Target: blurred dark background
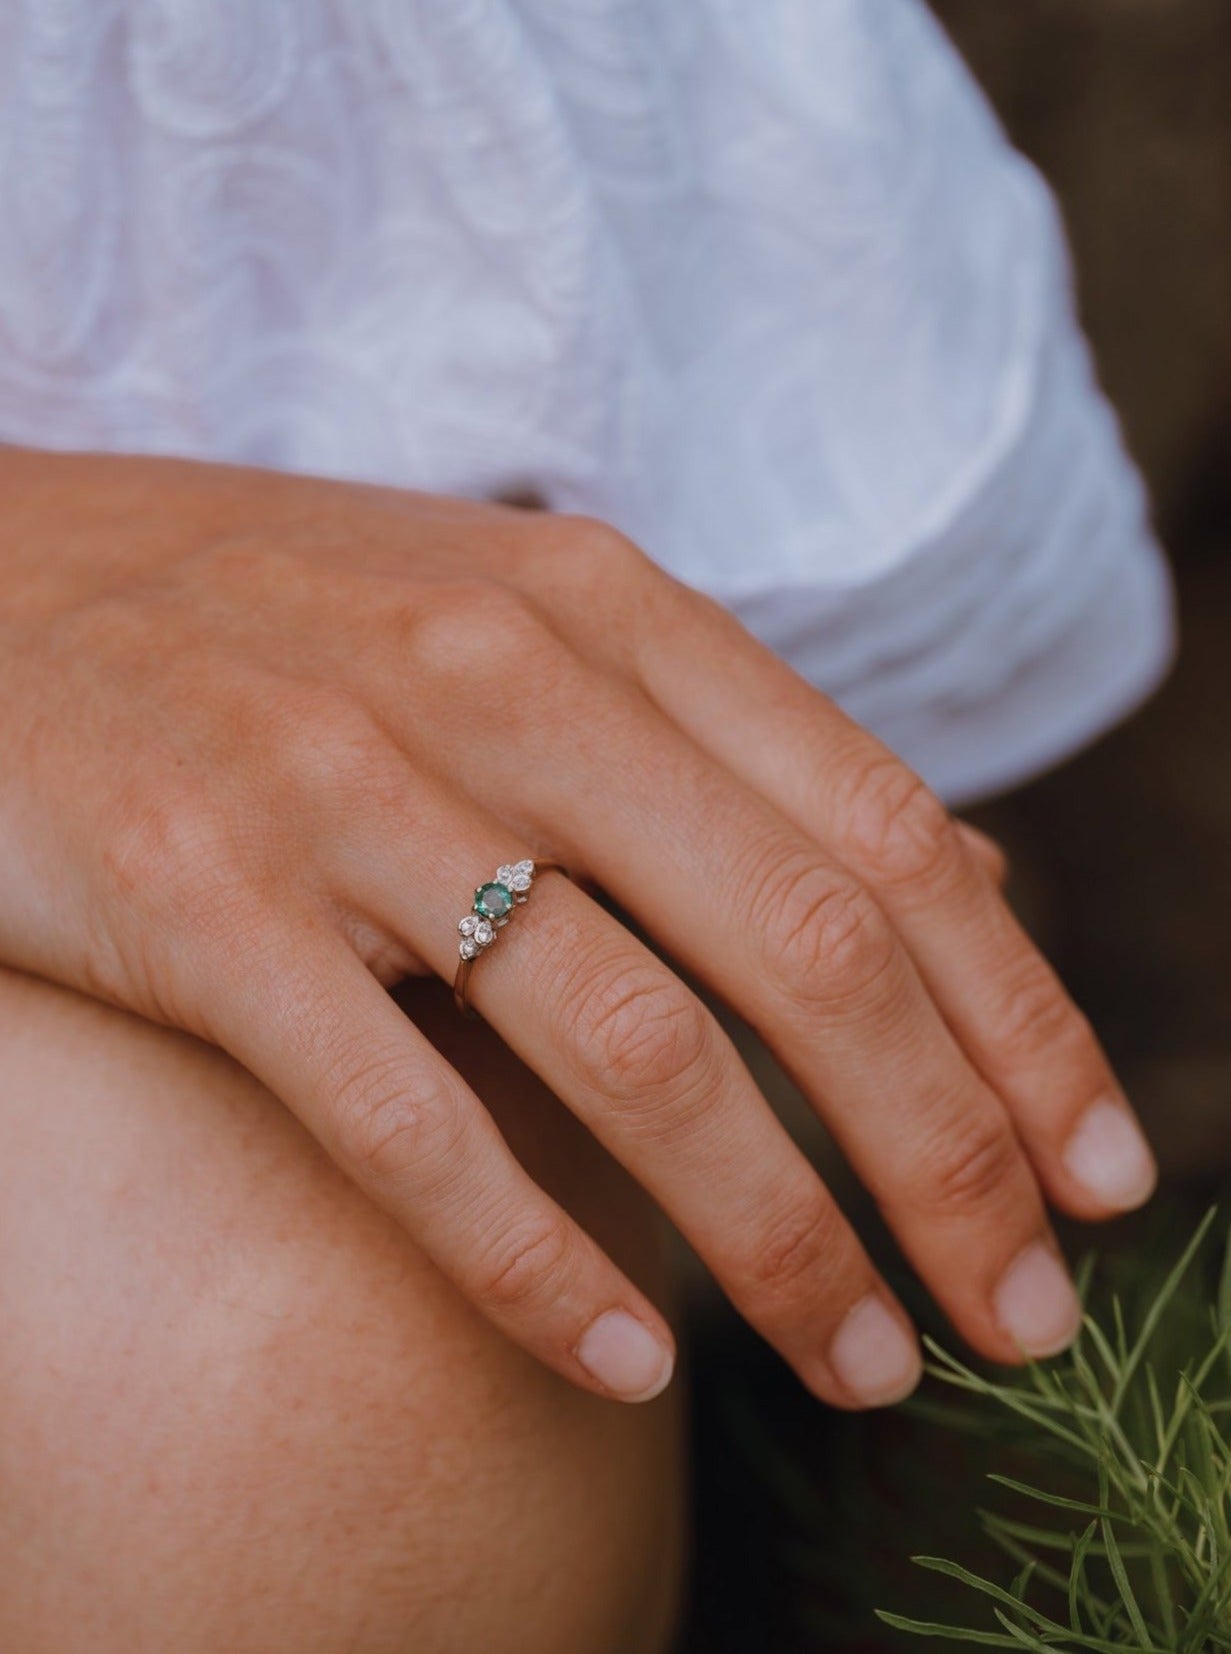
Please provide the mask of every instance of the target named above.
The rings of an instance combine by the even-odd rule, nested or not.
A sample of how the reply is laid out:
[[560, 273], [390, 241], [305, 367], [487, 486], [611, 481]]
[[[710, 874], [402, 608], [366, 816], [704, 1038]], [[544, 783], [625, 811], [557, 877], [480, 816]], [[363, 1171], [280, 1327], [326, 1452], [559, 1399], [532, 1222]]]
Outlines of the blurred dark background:
[[1184, 1175], [1231, 1163], [1231, 388], [1231, 5], [1225, 0], [1016, 0], [1010, 7], [977, 0], [938, 0], [935, 8], [978, 75], [1018, 145], [1035, 160], [1056, 187], [1070, 231], [1082, 314], [1106, 386], [1149, 483], [1158, 524], [1176, 571], [1182, 648], [1172, 680], [1137, 718], [1053, 775], [975, 815], [1008, 843], [1017, 868], [1016, 901], [1103, 1033], [1142, 1109], [1157, 1121], [1156, 1137], [1169, 1169]]
[[[1105, 384], [1151, 487], [1157, 521], [1174, 566], [1180, 603], [1181, 655], [1170, 681], [1143, 711], [1095, 747], [1031, 786], [970, 813], [1011, 852], [1013, 901], [1098, 1027], [1157, 1144], [1166, 1177], [1166, 1213], [1200, 1208], [1231, 1173], [1231, 0], [933, 0], [934, 8], [981, 81], [1016, 143], [1040, 166], [1057, 191], [1069, 226], [1082, 313]], [[861, 1654], [935, 1646], [877, 1631], [873, 1606], [920, 1612], [924, 1594], [905, 1557], [913, 1550], [960, 1556], [973, 1543], [984, 1468], [979, 1451], [899, 1416], [854, 1422], [822, 1413], [730, 1314], [713, 1305], [699, 1326], [694, 1413], [699, 1539], [687, 1654]], [[1166, 1219], [1146, 1216], [1098, 1237], [1101, 1246], [1165, 1245]], [[1071, 1234], [1076, 1250], [1094, 1237]]]

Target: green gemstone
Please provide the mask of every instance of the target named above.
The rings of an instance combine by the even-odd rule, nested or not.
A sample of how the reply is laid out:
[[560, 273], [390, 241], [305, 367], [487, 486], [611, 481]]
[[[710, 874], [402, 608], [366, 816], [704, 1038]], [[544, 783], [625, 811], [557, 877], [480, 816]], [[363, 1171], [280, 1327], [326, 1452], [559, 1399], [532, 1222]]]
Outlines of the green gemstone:
[[514, 893], [504, 884], [492, 881], [480, 886], [476, 891], [473, 907], [476, 913], [491, 920], [501, 920], [509, 914], [514, 904]]

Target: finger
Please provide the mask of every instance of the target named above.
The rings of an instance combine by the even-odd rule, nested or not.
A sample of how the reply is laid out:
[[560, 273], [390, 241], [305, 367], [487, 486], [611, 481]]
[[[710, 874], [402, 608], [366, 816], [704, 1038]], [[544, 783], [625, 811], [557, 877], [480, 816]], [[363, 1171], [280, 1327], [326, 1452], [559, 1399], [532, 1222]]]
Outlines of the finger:
[[[1049, 1196], [1066, 1210], [1091, 1220], [1133, 1208], [1147, 1199], [1157, 1178], [1153, 1158], [1094, 1033], [1015, 919], [939, 802], [899, 760], [757, 641], [719, 606], [662, 577], [616, 540], [604, 572], [603, 628], [592, 623], [596, 559], [549, 559], [556, 576], [539, 594], [597, 660], [624, 651], [621, 667], [634, 673], [660, 707], [700, 745], [848, 867], [874, 894], [899, 931], [948, 1024], [973, 1062], [1007, 1106]], [[613, 623], [624, 591], [627, 624]]]
[[1002, 845], [995, 839], [969, 823], [955, 818], [954, 828], [967, 849], [977, 862], [981, 864], [987, 874], [998, 889], [1003, 889], [1008, 879], [1009, 867], [1008, 857]]
[[[537, 879], [527, 901], [474, 963], [469, 1001], [662, 1205], [711, 1268], [740, 1311], [774, 1344], [814, 1392], [839, 1406], [869, 1406], [899, 1399], [917, 1383], [921, 1364], [913, 1329], [819, 1179], [769, 1110], [726, 1036], [698, 1000], [657, 958], [578, 888], [556, 874]], [[407, 847], [392, 835], [355, 828], [338, 842], [336, 867], [352, 904], [388, 927], [447, 978], [457, 966], [457, 917], [470, 891], [512, 851], [498, 826], [487, 835], [459, 833], [456, 808], [435, 818], [416, 784], [414, 812], [394, 812], [414, 825], [413, 859], [420, 879], [412, 898], [404, 874]]]
[[887, 917], [863, 887], [788, 821], [680, 735], [654, 708], [619, 682], [557, 660], [546, 674], [594, 741], [563, 745], [547, 719], [522, 705], [518, 744], [496, 742], [485, 766], [485, 779], [519, 814], [534, 811], [661, 944], [750, 1020], [821, 1112], [930, 1288], [965, 1336], [983, 1353], [1005, 1360], [1051, 1352], [1069, 1341], [1079, 1320], [1076, 1299], [1055, 1252], [1038, 1185], [1000, 1101], [963, 1055]]
[[519, 1166], [481, 1102], [390, 999], [346, 944], [304, 924], [296, 935], [271, 919], [266, 940], [207, 971], [214, 1037], [290, 1106], [348, 1176], [395, 1219], [469, 1300], [510, 1338], [575, 1384], [625, 1402], [651, 1399], [669, 1383], [674, 1359], [673, 1337], [660, 1314], [572, 1220]]
[[781, 743], [798, 757], [805, 740], [812, 768], [775, 761], [770, 777], [764, 733], [746, 729], [743, 743], [731, 732], [716, 737], [731, 762], [738, 744], [743, 772], [781, 803], [790, 818], [835, 852], [876, 897], [901, 934], [947, 1022], [972, 1061], [1004, 1101], [1048, 1195], [1072, 1214], [1096, 1220], [1135, 1207], [1148, 1198], [1157, 1179], [1152, 1155], [1093, 1031], [1000, 896], [934, 796], [884, 747], [801, 684], [808, 729]]
[[[447, 728], [415, 719], [403, 696], [381, 706], [382, 721], [412, 750], [422, 751], [478, 796], [501, 799], [501, 813], [550, 835], [622, 902], [659, 942], [751, 1020], [822, 1112], [932, 1291], [966, 1337], [984, 1353], [1005, 1360], [1049, 1352], [1067, 1342], [1077, 1325], [1077, 1301], [1056, 1256], [1037, 1185], [1001, 1105], [961, 1052], [883, 912], [852, 877], [779, 813], [686, 738], [625, 678], [591, 668], [513, 594], [490, 593], [483, 647], [447, 606], [417, 638], [450, 705], [488, 720], [480, 765], [469, 748], [460, 756]], [[560, 706], [568, 706], [575, 736], [561, 737]]]
[[[609, 815], [595, 867], [600, 879], [664, 945], [752, 1022], [818, 1109], [936, 1299], [975, 1348], [996, 1359], [1050, 1354], [1070, 1341], [1078, 1321], [1077, 1302], [1058, 1257], [1035, 1176], [1003, 1106], [958, 1047], [892, 926], [866, 889], [784, 822], [774, 822], [753, 800], [733, 801], [729, 781], [692, 775], [682, 752], [665, 765], [656, 782], [658, 819], [638, 791], [635, 765], [620, 773], [620, 810]], [[585, 830], [558, 800], [555, 817], [563, 830]], [[678, 837], [663, 826], [672, 821], [692, 822]], [[722, 826], [705, 840], [704, 823]]]

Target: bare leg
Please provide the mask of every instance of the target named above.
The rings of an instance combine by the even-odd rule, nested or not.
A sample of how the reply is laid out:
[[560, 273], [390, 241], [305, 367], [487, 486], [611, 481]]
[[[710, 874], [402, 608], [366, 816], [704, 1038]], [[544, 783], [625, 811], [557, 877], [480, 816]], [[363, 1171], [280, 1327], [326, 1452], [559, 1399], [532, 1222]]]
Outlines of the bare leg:
[[[383, 1215], [357, 1195], [277, 1102], [220, 1053], [52, 987], [0, 971], [0, 1647], [24, 1654], [262, 1654], [405, 1653], [651, 1654], [668, 1646], [680, 1565], [680, 1423], [673, 1393], [636, 1409], [577, 1393], [492, 1332]], [[484, 1028], [458, 1021], [438, 985], [416, 984], [407, 1003], [489, 1102], [521, 1156], [661, 1302], [665, 1285], [656, 1228], [638, 1192]]]

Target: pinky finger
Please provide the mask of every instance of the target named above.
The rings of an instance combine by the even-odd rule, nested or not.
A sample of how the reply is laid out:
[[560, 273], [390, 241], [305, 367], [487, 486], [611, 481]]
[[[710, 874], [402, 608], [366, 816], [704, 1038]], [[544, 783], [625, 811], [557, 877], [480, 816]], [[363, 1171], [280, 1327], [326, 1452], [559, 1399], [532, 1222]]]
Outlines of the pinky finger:
[[586, 1233], [520, 1166], [483, 1104], [340, 939], [305, 954], [301, 936], [288, 936], [239, 980], [212, 984], [214, 1037], [289, 1106], [353, 1182], [396, 1220], [468, 1300], [515, 1342], [576, 1385], [625, 1402], [646, 1401], [661, 1392], [672, 1378], [675, 1346], [663, 1318]]
[[997, 840], [969, 823], [955, 818], [954, 824], [960, 837], [976, 860], [990, 876], [998, 888], [1004, 888], [1008, 878], [1009, 866], [1007, 854]]

